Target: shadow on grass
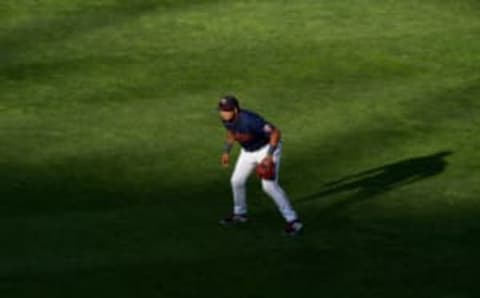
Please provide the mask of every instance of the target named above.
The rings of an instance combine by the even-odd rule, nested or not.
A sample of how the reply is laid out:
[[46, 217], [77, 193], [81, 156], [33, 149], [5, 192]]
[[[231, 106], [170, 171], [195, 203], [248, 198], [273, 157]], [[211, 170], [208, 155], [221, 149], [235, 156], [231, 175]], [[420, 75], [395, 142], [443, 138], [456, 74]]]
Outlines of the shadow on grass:
[[302, 198], [298, 202], [305, 202], [315, 200], [332, 195], [350, 191], [357, 191], [355, 194], [347, 199], [332, 205], [331, 208], [340, 208], [356, 201], [368, 199], [372, 197], [392, 190], [396, 188], [438, 175], [444, 171], [449, 163], [444, 159], [453, 153], [450, 151], [443, 151], [430, 155], [412, 158], [389, 164], [344, 177], [338, 180], [325, 183], [320, 191]]
[[[137, 208], [163, 208], [171, 210], [175, 208], [180, 210], [187, 205], [195, 205], [197, 209], [211, 208], [200, 200], [191, 199], [201, 197], [215, 197], [220, 201], [228, 190], [216, 187], [223, 179], [222, 175], [214, 175], [193, 181], [187, 172], [183, 172], [181, 166], [176, 170], [162, 168], [163, 163], [161, 155], [153, 157], [146, 154], [141, 157], [137, 155], [122, 151], [105, 154], [96, 153], [94, 157], [80, 156], [67, 158], [36, 165], [17, 162], [0, 162], [0, 219], [46, 215], [57, 215], [75, 212], [104, 212], [110, 210]], [[147, 164], [144, 171], [133, 173]], [[153, 159], [159, 159], [158, 163], [151, 164]], [[123, 160], [127, 155], [129, 160]], [[131, 162], [137, 165], [132, 167]]]

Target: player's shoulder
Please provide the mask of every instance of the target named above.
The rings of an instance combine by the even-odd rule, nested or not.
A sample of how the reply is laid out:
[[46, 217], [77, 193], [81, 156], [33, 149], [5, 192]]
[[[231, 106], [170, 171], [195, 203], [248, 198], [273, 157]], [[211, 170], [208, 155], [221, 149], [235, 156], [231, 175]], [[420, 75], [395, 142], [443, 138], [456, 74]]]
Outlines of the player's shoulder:
[[240, 113], [244, 119], [245, 118], [249, 120], [253, 120], [262, 119], [264, 118], [258, 113], [254, 111], [245, 109], [242, 109], [240, 112]]

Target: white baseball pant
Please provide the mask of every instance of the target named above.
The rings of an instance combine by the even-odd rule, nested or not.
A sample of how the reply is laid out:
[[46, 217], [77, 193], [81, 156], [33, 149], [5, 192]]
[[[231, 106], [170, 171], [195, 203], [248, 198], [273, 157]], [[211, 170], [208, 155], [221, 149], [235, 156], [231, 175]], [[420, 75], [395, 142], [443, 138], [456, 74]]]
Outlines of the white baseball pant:
[[[234, 208], [234, 214], [247, 214], [248, 211], [246, 197], [246, 183], [248, 178], [256, 167], [266, 156], [268, 152], [269, 146], [268, 144], [256, 151], [250, 152], [242, 149], [235, 166], [233, 174], [231, 178], [231, 183], [233, 192]], [[273, 154], [273, 160], [276, 165], [276, 175], [275, 180], [268, 180], [262, 179], [262, 187], [264, 192], [272, 198], [283, 217], [288, 222], [295, 220], [298, 218], [297, 214], [292, 207], [286, 194], [280, 186], [278, 182], [279, 176], [280, 161], [281, 153], [281, 142]]]

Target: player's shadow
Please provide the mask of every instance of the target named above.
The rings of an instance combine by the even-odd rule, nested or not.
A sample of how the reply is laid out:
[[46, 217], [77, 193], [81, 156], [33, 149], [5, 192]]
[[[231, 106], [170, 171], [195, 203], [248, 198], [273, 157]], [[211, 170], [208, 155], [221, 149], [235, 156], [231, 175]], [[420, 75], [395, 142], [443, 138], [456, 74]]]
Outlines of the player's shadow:
[[368, 170], [355, 174], [347, 176], [335, 181], [328, 182], [323, 185], [322, 190], [318, 192], [299, 199], [299, 202], [306, 202], [341, 193], [354, 191], [354, 193], [346, 199], [335, 203], [329, 207], [329, 209], [342, 207], [358, 201], [368, 199], [375, 196], [392, 190], [396, 188], [435, 176], [445, 171], [448, 164], [445, 158], [453, 153], [450, 151], [443, 151], [431, 155], [412, 158]]

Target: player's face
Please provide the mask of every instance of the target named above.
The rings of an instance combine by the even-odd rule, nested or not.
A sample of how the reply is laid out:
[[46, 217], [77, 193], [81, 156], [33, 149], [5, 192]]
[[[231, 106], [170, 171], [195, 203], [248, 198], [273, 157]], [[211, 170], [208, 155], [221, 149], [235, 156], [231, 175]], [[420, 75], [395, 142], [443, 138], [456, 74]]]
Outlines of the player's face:
[[220, 113], [220, 116], [223, 121], [232, 121], [235, 117], [235, 111], [224, 111], [222, 110], [218, 113]]

